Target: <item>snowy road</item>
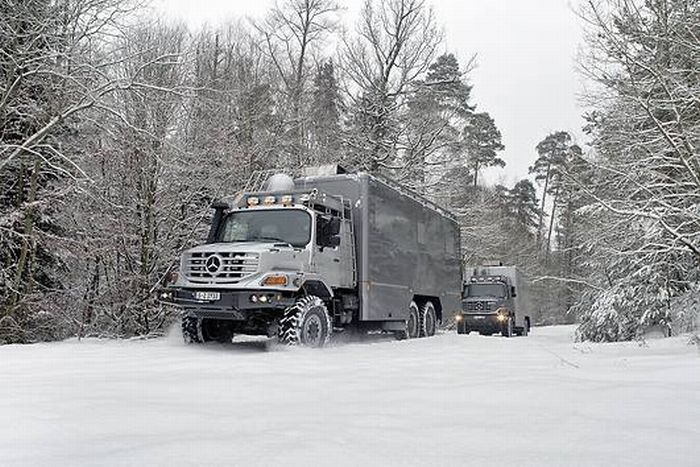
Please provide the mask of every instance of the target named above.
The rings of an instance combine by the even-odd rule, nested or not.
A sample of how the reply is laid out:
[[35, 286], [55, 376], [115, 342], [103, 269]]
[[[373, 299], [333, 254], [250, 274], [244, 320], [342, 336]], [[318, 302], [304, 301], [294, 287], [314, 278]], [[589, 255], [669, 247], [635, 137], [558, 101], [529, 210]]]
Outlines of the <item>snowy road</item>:
[[322, 350], [266, 348], [265, 343], [246, 342], [225, 346], [187, 347], [172, 338], [148, 341], [89, 341], [0, 347], [0, 465], [557, 465], [700, 465], [700, 353], [683, 338], [650, 341], [647, 347], [632, 343], [606, 345], [572, 344], [572, 327], [537, 328], [530, 337], [513, 339], [445, 334], [434, 338], [400, 342], [384, 339], [345, 344]]

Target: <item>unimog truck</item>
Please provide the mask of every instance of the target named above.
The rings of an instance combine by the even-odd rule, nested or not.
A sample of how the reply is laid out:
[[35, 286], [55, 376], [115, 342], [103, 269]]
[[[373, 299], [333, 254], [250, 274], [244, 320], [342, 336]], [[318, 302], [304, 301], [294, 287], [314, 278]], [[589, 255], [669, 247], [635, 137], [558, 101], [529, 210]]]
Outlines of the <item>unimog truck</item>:
[[297, 179], [284, 175], [274, 175], [258, 189], [242, 193], [231, 203], [215, 202], [213, 219], [206, 243], [182, 253], [178, 276], [160, 292], [160, 300], [181, 307], [183, 335], [188, 342], [230, 341], [234, 334], [276, 336], [282, 344], [320, 347], [327, 343], [332, 332], [347, 329], [394, 332], [399, 338], [432, 336], [441, 321], [454, 315], [460, 308], [461, 280], [459, 227], [451, 214], [428, 200], [392, 181], [365, 173], [345, 173], [341, 167], [322, 167]]
[[527, 282], [517, 268], [513, 266], [503, 266], [499, 264], [495, 265], [471, 267], [465, 267], [465, 281], [463, 286], [462, 303], [462, 311], [455, 317], [458, 334], [467, 334], [474, 330], [483, 335], [491, 335], [498, 332], [505, 337], [511, 337], [515, 335], [528, 336], [533, 318], [533, 308], [529, 300]]

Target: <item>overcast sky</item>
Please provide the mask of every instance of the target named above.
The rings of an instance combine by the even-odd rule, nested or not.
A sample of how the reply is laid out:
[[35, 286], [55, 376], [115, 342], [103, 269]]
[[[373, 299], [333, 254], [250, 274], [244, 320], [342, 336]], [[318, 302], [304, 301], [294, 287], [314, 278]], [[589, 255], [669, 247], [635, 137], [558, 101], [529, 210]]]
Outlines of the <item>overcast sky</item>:
[[[478, 67], [469, 75], [473, 88], [472, 101], [480, 110], [489, 112], [494, 118], [503, 135], [503, 141], [506, 147], [503, 156], [507, 163], [506, 170], [487, 173], [487, 180], [509, 184], [527, 175], [527, 170], [536, 157], [535, 145], [549, 133], [560, 129], [572, 132], [577, 138], [581, 138], [581, 110], [577, 105], [577, 96], [581, 88], [575, 70], [575, 58], [582, 39], [580, 24], [573, 11], [571, 0], [441, 0], [432, 2], [439, 22], [444, 25], [445, 37], [444, 51], [454, 53], [464, 65], [473, 54], [477, 54]], [[194, 28], [206, 22], [214, 24], [233, 18], [246, 16], [259, 17], [273, 4], [273, 0], [155, 0], [155, 7], [172, 18], [184, 20]], [[353, 23], [363, 0], [338, 0], [348, 8], [343, 15], [346, 24]]]

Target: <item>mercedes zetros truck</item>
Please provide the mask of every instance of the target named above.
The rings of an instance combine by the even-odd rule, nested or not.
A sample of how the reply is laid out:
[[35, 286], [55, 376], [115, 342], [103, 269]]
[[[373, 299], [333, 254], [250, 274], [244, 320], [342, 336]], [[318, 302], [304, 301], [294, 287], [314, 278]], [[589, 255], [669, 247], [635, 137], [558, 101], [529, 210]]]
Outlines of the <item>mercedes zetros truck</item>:
[[515, 335], [528, 336], [534, 317], [534, 308], [531, 303], [528, 292], [527, 281], [515, 266], [504, 266], [499, 262], [482, 266], [465, 266], [465, 280], [463, 288], [462, 311], [456, 316], [457, 332], [461, 334], [468, 334], [472, 331], [476, 331], [483, 335], [498, 333], [505, 337], [511, 337]]
[[258, 190], [241, 193], [233, 203], [215, 203], [213, 219], [206, 243], [188, 250], [181, 255], [179, 274], [160, 294], [160, 300], [181, 307], [183, 335], [188, 342], [230, 341], [234, 334], [276, 336], [282, 344], [321, 347], [327, 343], [332, 333], [347, 328], [393, 332], [401, 339], [434, 335], [438, 325], [460, 309], [461, 275], [459, 225], [450, 213], [418, 194], [388, 179], [362, 172], [346, 173], [340, 166], [321, 167], [297, 179], [281, 174], [274, 175]]

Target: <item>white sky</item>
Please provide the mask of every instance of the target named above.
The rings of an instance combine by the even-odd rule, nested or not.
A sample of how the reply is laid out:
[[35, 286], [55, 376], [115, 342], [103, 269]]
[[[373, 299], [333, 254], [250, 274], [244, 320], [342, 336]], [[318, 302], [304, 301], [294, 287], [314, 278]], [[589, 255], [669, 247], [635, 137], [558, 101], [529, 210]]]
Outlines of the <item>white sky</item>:
[[[581, 26], [573, 11], [576, 0], [433, 0], [433, 5], [439, 22], [444, 25], [445, 35], [444, 51], [454, 53], [464, 65], [473, 54], [477, 54], [478, 68], [469, 76], [473, 86], [472, 101], [480, 111], [487, 111], [493, 116], [502, 134], [506, 149], [502, 155], [508, 164], [504, 170], [491, 171], [485, 176], [489, 181], [511, 184], [527, 175], [527, 170], [536, 157], [534, 146], [549, 133], [558, 130], [569, 131], [581, 140], [582, 111], [577, 105], [577, 95], [581, 89], [580, 80], [575, 71], [575, 57], [582, 40]], [[262, 16], [272, 4], [272, 0], [243, 1], [237, 0], [153, 0], [156, 9], [175, 19], [184, 20], [194, 28], [206, 22], [214, 24], [233, 18]], [[338, 0], [348, 8], [344, 15], [345, 24], [352, 25], [363, 0]]]

